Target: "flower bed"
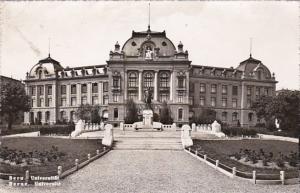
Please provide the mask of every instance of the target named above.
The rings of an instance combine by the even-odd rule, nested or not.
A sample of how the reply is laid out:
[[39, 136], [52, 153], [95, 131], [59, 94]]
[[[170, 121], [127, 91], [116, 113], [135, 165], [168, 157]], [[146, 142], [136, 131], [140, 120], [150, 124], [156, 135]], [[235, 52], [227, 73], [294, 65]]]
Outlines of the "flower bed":
[[[258, 157], [254, 158], [253, 155], [255, 154], [248, 154], [248, 162], [246, 165], [246, 159], [242, 160], [242, 155], [239, 162], [236, 158], [232, 159], [229, 157], [239, 156], [240, 149], [245, 150], [246, 148], [250, 152], [255, 151], [256, 156], [258, 156], [261, 148], [263, 147], [264, 154], [266, 159], [268, 158], [270, 152], [272, 152], [274, 159], [281, 158], [279, 152], [282, 152], [283, 157], [290, 155], [291, 151], [296, 152], [298, 148], [298, 144], [284, 141], [267, 140], [251, 139], [246, 140], [193, 140], [194, 144], [192, 149], [196, 150], [202, 155], [206, 154], [210, 158], [217, 160], [221, 163], [230, 168], [236, 167], [237, 170], [241, 173], [247, 173], [251, 174], [254, 169], [258, 174], [268, 174], [272, 175], [274, 174], [278, 175], [281, 170], [286, 171], [286, 178], [293, 178], [298, 177], [298, 172], [296, 167], [290, 167], [285, 164], [281, 167], [257, 167], [259, 166], [258, 162], [259, 162], [261, 166], [262, 161], [258, 161], [261, 158]], [[274, 165], [274, 161], [270, 162], [266, 161], [270, 166], [273, 164]], [[253, 164], [253, 159], [257, 160], [255, 164]], [[244, 163], [241, 162], [244, 161]]]
[[96, 150], [99, 149], [101, 153], [103, 151], [103, 147], [100, 139], [63, 139], [44, 137], [28, 137], [24, 138], [6, 138], [2, 139], [2, 147], [0, 150], [0, 158], [3, 160], [0, 163], [0, 173], [19, 174], [24, 175], [25, 171], [29, 170], [31, 174], [47, 175], [57, 175], [57, 166], [61, 165], [64, 171], [74, 166], [75, 159], [79, 159], [79, 163], [80, 162], [87, 159], [87, 155], [89, 152], [92, 156], [96, 154]]

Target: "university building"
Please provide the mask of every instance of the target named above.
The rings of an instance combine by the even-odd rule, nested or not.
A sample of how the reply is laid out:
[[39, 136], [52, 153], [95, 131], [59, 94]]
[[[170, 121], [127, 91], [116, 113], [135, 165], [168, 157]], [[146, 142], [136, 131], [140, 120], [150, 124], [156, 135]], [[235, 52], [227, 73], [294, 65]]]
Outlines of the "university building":
[[160, 114], [160, 109], [164, 100], [168, 103], [174, 122], [180, 125], [187, 123], [192, 116], [199, 116], [204, 109], [210, 108], [217, 112], [217, 118], [229, 124], [254, 125], [259, 121], [250, 107], [252, 102], [262, 95], [274, 95], [276, 82], [275, 78], [261, 61], [250, 57], [242, 62], [235, 68], [214, 67], [191, 64], [188, 53], [181, 42], [176, 46], [167, 37], [165, 31], [161, 32], [152, 31], [148, 25], [148, 30], [139, 32], [133, 31], [131, 36], [122, 47], [117, 42], [109, 55], [109, 59], [106, 64], [93, 66], [65, 67], [49, 56], [35, 64], [26, 75], [25, 86], [26, 91], [31, 98], [32, 107], [29, 113], [25, 113], [24, 122], [28, 124], [38, 122], [51, 124], [60, 121], [76, 121], [76, 111], [81, 104], [101, 105], [101, 116], [116, 126], [123, 121], [126, 114], [126, 101], [131, 98], [136, 102], [141, 113], [145, 105], [144, 96], [146, 91], [150, 91], [153, 97], [152, 102], [154, 113]]

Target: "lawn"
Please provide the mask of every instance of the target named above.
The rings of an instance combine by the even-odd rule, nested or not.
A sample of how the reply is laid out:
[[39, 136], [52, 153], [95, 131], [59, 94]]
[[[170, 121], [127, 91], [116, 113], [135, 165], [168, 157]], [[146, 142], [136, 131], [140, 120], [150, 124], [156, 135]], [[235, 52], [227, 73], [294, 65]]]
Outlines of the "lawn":
[[79, 159], [79, 163], [87, 159], [87, 154], [91, 152], [91, 156], [95, 155], [98, 148], [102, 152], [104, 150], [100, 139], [68, 139], [45, 137], [25, 137], [23, 138], [3, 138], [1, 147], [8, 147], [8, 149], [13, 149], [27, 153], [36, 151], [40, 151], [42, 152], [46, 151], [50, 151], [52, 146], [56, 146], [59, 152], [66, 154], [62, 158], [56, 161], [46, 162], [41, 165], [31, 165], [22, 167], [20, 166], [13, 166], [4, 163], [0, 163], [0, 172], [5, 173], [24, 174], [25, 171], [28, 170], [33, 174], [41, 174], [41, 176], [47, 176], [52, 175], [57, 173], [57, 166], [61, 165], [63, 167], [63, 171], [70, 168], [74, 165], [75, 159]]
[[197, 149], [199, 152], [204, 151], [202, 154], [207, 154], [207, 156], [215, 160], [219, 160], [221, 163], [226, 165], [230, 167], [236, 167], [238, 171], [247, 172], [251, 172], [255, 169], [259, 175], [259, 173], [272, 174], [279, 174], [279, 170], [285, 170], [289, 177], [297, 177], [298, 173], [297, 169], [286, 169], [288, 168], [281, 169], [257, 168], [243, 164], [235, 160], [230, 159], [229, 155], [240, 151], [240, 149], [249, 149], [254, 150], [257, 152], [262, 148], [266, 152], [272, 152], [277, 155], [280, 151], [284, 154], [288, 154], [292, 151], [294, 152], [298, 152], [298, 144], [296, 143], [282, 141], [268, 140], [251, 139], [241, 140], [200, 140], [196, 139], [192, 141], [194, 142], [192, 149]]

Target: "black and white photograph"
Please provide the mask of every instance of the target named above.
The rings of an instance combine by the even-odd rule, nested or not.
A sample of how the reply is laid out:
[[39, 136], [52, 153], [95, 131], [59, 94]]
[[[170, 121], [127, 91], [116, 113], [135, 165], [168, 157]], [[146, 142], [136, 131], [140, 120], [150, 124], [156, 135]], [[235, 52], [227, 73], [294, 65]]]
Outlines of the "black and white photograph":
[[14, 1], [2, 0], [0, 4], [0, 193], [215, 193], [294, 193], [299, 191], [300, 157], [299, 151], [300, 127], [300, 3], [296, 1], [99, 1], [95, 0], [61, 1]]

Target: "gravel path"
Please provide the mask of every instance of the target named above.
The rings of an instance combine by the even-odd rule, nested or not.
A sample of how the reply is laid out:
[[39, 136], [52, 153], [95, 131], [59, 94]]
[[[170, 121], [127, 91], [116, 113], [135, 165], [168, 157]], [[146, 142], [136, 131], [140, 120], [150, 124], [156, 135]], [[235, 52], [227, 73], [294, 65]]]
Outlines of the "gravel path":
[[122, 192], [139, 193], [193, 193], [191, 192], [200, 193], [260, 193], [277, 193], [299, 192], [299, 185], [255, 185], [251, 183], [236, 179], [231, 179], [221, 173], [216, 171], [183, 151], [153, 150], [113, 150], [76, 173], [68, 177], [62, 181], [62, 186], [58, 187], [32, 187], [22, 188], [10, 187], [0, 184], [0, 193], [15, 193], [19, 192], [26, 193], [34, 193], [38, 192], [49, 193], [60, 193], [64, 192], [81, 193], [97, 192], [112, 193]]

